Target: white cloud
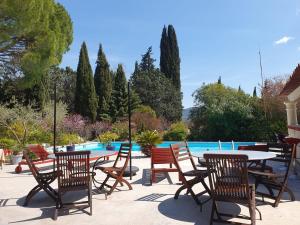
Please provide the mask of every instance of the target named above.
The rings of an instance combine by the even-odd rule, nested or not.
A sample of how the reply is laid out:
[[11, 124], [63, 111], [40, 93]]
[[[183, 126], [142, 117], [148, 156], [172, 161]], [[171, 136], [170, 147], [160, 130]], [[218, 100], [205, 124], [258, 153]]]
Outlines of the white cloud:
[[281, 44], [287, 44], [289, 41], [294, 39], [294, 37], [285, 36], [280, 39], [274, 42], [274, 44], [278, 45]]

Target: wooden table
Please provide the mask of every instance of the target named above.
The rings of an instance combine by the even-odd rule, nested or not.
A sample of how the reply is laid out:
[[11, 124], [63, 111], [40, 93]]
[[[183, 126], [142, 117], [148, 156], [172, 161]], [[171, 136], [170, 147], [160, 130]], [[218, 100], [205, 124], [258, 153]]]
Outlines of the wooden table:
[[249, 161], [262, 160], [264, 160], [276, 157], [276, 154], [273, 152], [258, 151], [244, 150], [211, 150], [207, 151], [195, 152], [190, 153], [195, 157], [202, 158], [205, 153], [210, 154], [226, 154], [235, 155], [240, 154], [247, 155]]
[[[92, 150], [90, 156], [90, 160], [96, 160], [100, 158], [106, 158], [117, 154], [119, 152], [117, 151], [109, 151], [105, 150], [101, 151], [97, 150]], [[49, 157], [47, 158], [51, 159], [55, 159], [55, 154], [51, 154], [47, 156]]]

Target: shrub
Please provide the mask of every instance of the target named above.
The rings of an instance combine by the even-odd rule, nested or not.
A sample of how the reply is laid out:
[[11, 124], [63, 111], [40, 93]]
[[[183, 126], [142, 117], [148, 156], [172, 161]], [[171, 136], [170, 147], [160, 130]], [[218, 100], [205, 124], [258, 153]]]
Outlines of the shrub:
[[4, 137], [5, 138], [1, 138], [0, 141], [0, 148], [6, 149], [10, 149], [11, 148], [15, 145], [16, 145], [17, 142], [13, 139]]
[[67, 133], [63, 133], [58, 136], [57, 144], [60, 145], [67, 145], [76, 144], [84, 142], [84, 141], [81, 137], [76, 134]]
[[185, 123], [183, 122], [178, 122], [173, 124], [172, 124], [170, 128], [164, 135], [164, 140], [173, 141], [182, 141], [186, 140], [186, 139], [188, 135], [188, 129]]
[[148, 130], [148, 131], [143, 132], [137, 135], [136, 136], [136, 142], [141, 146], [141, 150], [146, 156], [150, 156], [151, 154], [151, 148], [161, 143], [162, 143], [162, 139], [158, 132], [156, 130], [152, 131]]
[[[121, 121], [123, 122], [119, 121], [121, 122], [117, 122], [112, 125], [112, 132], [116, 133], [119, 137], [120, 140], [127, 140], [129, 135], [128, 121]], [[132, 134], [134, 134], [134, 131], [132, 131]]]
[[109, 131], [106, 132], [102, 134], [98, 137], [99, 141], [100, 142], [104, 145], [109, 146], [111, 145], [111, 142], [116, 140], [117, 138], [118, 140], [118, 135], [116, 133]]
[[48, 131], [40, 128], [41, 129], [35, 128], [30, 134], [28, 138], [28, 143], [35, 143], [39, 144], [44, 143], [52, 143], [53, 141], [53, 135], [52, 131]]

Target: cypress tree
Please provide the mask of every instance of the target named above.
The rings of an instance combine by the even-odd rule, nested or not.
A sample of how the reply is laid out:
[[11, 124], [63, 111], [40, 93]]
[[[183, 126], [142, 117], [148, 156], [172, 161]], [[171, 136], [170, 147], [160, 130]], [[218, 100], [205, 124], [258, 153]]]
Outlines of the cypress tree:
[[119, 64], [116, 73], [114, 77], [114, 84], [112, 94], [111, 113], [112, 119], [115, 123], [116, 120], [126, 116], [127, 112], [127, 102], [128, 104], [127, 97], [127, 83], [125, 73], [121, 64]]
[[78, 65], [77, 70], [77, 75], [75, 95], [75, 111], [83, 116], [88, 117], [93, 123], [96, 119], [98, 102], [95, 89], [93, 76], [91, 67], [88, 56], [87, 47], [84, 41], [81, 47]]
[[177, 39], [174, 27], [171, 25], [169, 25], [168, 28], [168, 38], [170, 54], [169, 57], [170, 57], [169, 62], [169, 72], [174, 86], [180, 91], [181, 87], [180, 76], [180, 65], [179, 50], [178, 46]]
[[101, 44], [100, 45], [98, 53], [98, 58], [96, 64], [97, 64], [94, 77], [94, 82], [96, 91], [98, 98], [98, 103], [97, 118], [102, 120], [106, 120], [109, 119], [109, 108], [111, 99], [112, 87], [112, 78], [108, 63]]
[[242, 92], [241, 86], [239, 84], [238, 91], [238, 92]]
[[167, 33], [167, 29], [165, 25], [162, 32], [162, 34], [160, 44], [160, 71], [165, 74], [166, 77], [170, 79], [171, 79], [171, 75], [169, 66], [170, 60], [170, 52], [168, 38]]
[[220, 75], [217, 82], [218, 84], [222, 84], [221, 77]]
[[257, 97], [257, 92], [256, 87], [255, 85], [253, 92], [253, 97]]

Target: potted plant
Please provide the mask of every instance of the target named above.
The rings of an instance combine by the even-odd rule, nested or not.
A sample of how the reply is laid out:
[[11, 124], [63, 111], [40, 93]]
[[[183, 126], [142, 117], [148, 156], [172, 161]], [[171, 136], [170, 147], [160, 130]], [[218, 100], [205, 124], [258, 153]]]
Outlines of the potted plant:
[[17, 165], [18, 163], [22, 161], [23, 154], [22, 153], [25, 146], [22, 144], [18, 144], [12, 147], [12, 151], [11, 160], [13, 165]]
[[147, 156], [151, 156], [151, 148], [154, 147], [159, 144], [162, 143], [162, 139], [158, 132], [155, 130], [153, 131], [145, 131], [141, 133], [136, 136], [136, 141], [141, 147], [141, 152]]
[[115, 150], [115, 146], [112, 145], [112, 142], [116, 140], [118, 137], [118, 135], [116, 133], [109, 131], [106, 132], [100, 135], [99, 136], [98, 138], [101, 143], [106, 146], [106, 150]]

